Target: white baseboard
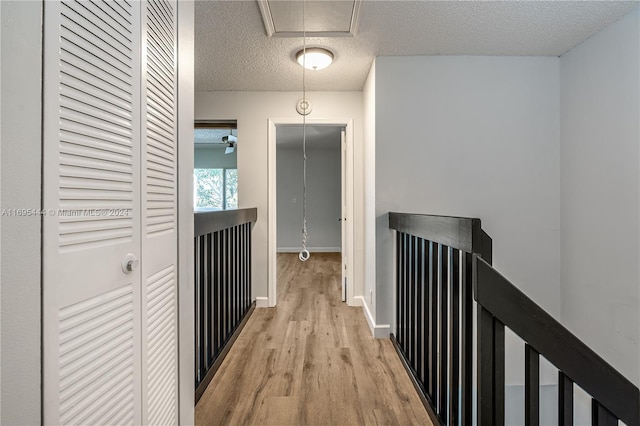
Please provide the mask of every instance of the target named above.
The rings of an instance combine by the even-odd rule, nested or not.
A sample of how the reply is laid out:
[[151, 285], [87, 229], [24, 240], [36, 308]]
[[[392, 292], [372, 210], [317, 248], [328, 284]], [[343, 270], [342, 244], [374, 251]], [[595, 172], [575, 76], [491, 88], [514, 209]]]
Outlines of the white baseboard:
[[364, 300], [363, 296], [354, 296], [351, 304], [348, 299], [347, 302], [348, 306], [356, 307], [360, 307], [363, 306], [364, 302]]
[[256, 297], [255, 302], [256, 300], [256, 308], [268, 308], [269, 306], [269, 301], [268, 297]]
[[[341, 247], [306, 247], [310, 253], [318, 252], [341, 252]], [[277, 247], [277, 253], [300, 253], [301, 247]]]
[[363, 296], [357, 296], [353, 299], [360, 299], [363, 308], [363, 312], [368, 323], [371, 332], [374, 338], [389, 338], [390, 334], [390, 324], [383, 324], [377, 325]]

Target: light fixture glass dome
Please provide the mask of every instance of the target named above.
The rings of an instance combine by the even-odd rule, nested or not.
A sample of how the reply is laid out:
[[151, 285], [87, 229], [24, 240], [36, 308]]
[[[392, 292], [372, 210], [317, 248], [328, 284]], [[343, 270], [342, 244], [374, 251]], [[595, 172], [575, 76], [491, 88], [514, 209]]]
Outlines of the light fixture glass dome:
[[299, 51], [296, 55], [297, 62], [306, 68], [312, 70], [320, 70], [328, 67], [332, 63], [334, 56], [332, 52], [326, 49], [317, 47], [310, 48], [306, 48], [306, 53], [304, 49]]

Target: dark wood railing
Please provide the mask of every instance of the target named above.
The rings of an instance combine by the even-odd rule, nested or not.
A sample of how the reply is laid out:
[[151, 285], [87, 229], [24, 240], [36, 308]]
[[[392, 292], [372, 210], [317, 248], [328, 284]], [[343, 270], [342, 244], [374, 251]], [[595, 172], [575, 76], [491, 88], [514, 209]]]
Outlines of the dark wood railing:
[[[396, 231], [396, 247], [397, 335], [392, 335], [392, 340], [434, 422], [444, 425], [471, 425], [473, 416], [473, 342], [474, 324], [477, 331], [477, 419], [480, 426], [503, 426], [505, 422], [505, 325], [525, 341], [525, 426], [539, 425], [539, 356], [543, 356], [559, 369], [558, 416], [560, 425], [573, 425], [573, 383], [577, 384], [592, 396], [592, 425], [617, 425], [618, 418], [629, 426], [639, 426], [640, 392], [635, 386], [496, 271], [491, 265], [492, 250], [490, 237], [482, 231], [480, 219], [394, 213], [389, 214], [389, 226]], [[477, 303], [477, 318], [472, 317], [474, 299]]]
[[257, 210], [256, 208], [210, 212], [196, 212], [194, 216], [195, 238], [194, 244], [195, 256], [195, 328], [196, 358], [195, 362], [196, 402], [198, 401], [254, 308], [251, 295], [251, 228], [257, 217]]
[[392, 338], [404, 360], [431, 416], [442, 424], [470, 424], [472, 417], [472, 341], [473, 319], [472, 276], [473, 254], [481, 254], [491, 262], [491, 239], [482, 231], [479, 219], [394, 213], [389, 214], [389, 228], [396, 230], [397, 294], [396, 322], [398, 331]]
[[504, 339], [504, 326], [508, 327], [525, 342], [525, 425], [539, 425], [539, 356], [543, 356], [559, 370], [559, 425], [573, 425], [573, 383], [577, 384], [592, 397], [592, 425], [617, 425], [619, 419], [629, 426], [640, 424], [640, 394], [638, 388], [518, 289], [482, 259], [476, 258], [474, 266], [474, 293], [478, 306], [478, 338], [479, 390], [478, 417], [482, 425], [504, 424], [504, 373], [505, 346]]

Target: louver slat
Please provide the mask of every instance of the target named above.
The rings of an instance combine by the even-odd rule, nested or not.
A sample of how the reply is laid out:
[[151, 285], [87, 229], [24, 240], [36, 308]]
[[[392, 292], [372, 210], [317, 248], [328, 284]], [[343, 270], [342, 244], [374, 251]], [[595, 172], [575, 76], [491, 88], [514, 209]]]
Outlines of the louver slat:
[[[69, 212], [61, 216], [59, 231], [59, 244], [63, 251], [80, 250], [88, 246], [107, 245], [132, 239], [132, 213], [134, 200], [132, 147], [133, 143], [132, 90], [133, 71], [130, 20], [130, 5], [111, 2], [65, 2], [61, 4], [60, 70], [59, 207]], [[101, 215], [100, 220], [87, 224], [88, 214]], [[105, 209], [118, 209], [126, 215], [112, 215]], [[87, 213], [96, 209], [104, 211]]]

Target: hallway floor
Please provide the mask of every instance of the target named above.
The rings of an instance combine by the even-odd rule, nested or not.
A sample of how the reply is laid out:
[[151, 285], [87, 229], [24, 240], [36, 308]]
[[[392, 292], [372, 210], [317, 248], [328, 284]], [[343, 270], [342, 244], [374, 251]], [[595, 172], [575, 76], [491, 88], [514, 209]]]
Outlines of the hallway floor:
[[339, 253], [313, 253], [309, 261], [301, 263], [295, 254], [278, 254], [278, 304], [276, 309], [256, 309], [225, 360], [196, 407], [196, 425], [432, 425], [390, 341], [372, 338], [361, 308], [348, 306], [340, 300], [341, 259]]

